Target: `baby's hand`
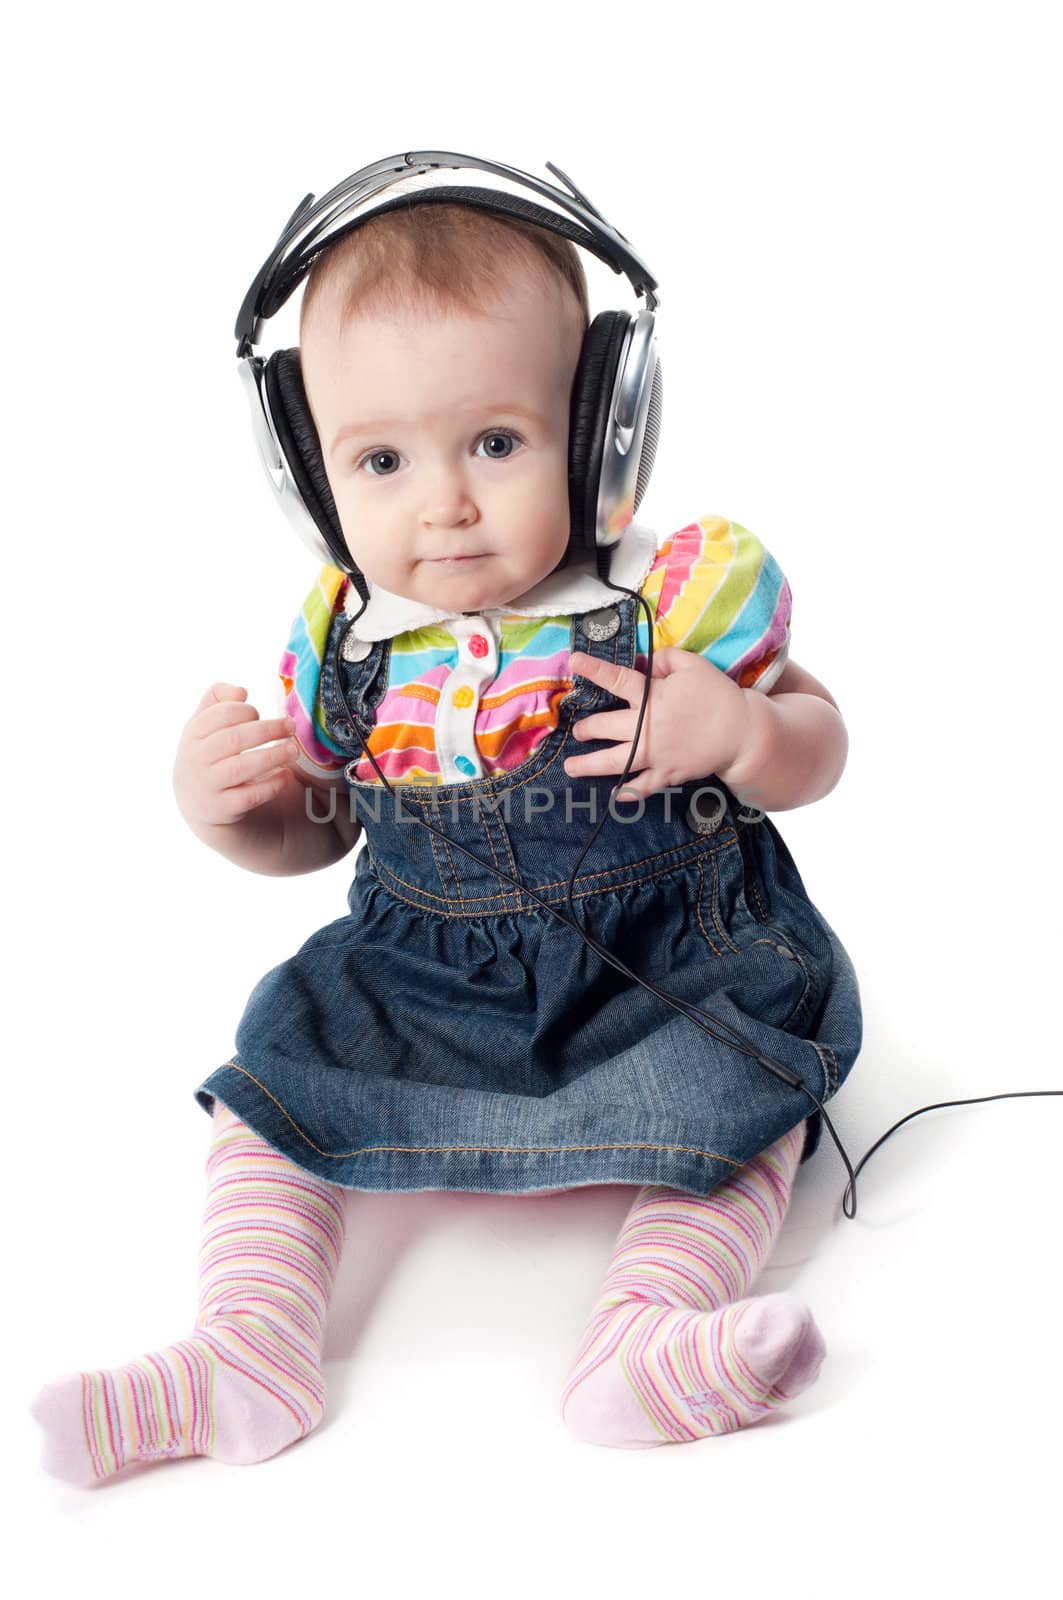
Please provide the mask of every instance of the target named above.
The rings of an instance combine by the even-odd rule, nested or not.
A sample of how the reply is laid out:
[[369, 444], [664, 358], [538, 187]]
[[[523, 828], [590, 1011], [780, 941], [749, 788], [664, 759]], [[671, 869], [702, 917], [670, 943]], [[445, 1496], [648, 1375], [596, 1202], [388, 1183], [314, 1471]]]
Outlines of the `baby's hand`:
[[[192, 829], [236, 823], [267, 802], [293, 781], [299, 745], [291, 735], [295, 724], [287, 715], [261, 721], [257, 710], [246, 702], [247, 689], [217, 682], [208, 689], [181, 734], [173, 774], [173, 787], [181, 813]], [[283, 738], [283, 744], [268, 743]]]
[[[691, 779], [716, 773], [723, 781], [744, 748], [751, 722], [746, 691], [702, 655], [671, 646], [654, 650], [652, 676], [639, 743], [631, 768], [639, 777], [629, 778], [616, 798], [648, 796]], [[609, 748], [564, 760], [564, 770], [569, 776], [584, 777], [622, 773], [630, 752], [646, 682], [646, 672], [609, 663], [584, 652], [573, 652], [570, 659], [572, 669], [626, 702], [628, 707], [586, 716], [572, 726], [574, 738], [599, 741], [616, 740]]]

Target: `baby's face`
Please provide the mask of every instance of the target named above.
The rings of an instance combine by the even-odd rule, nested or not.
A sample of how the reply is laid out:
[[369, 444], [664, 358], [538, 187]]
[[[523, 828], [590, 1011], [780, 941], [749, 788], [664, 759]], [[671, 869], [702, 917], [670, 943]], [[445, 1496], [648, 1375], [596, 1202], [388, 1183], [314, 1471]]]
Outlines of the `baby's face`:
[[575, 305], [569, 306], [561, 290], [519, 282], [481, 313], [408, 312], [341, 319], [323, 293], [308, 312], [301, 343], [301, 369], [346, 543], [366, 578], [394, 593], [448, 610], [473, 612], [514, 599], [553, 570], [567, 546], [570, 524], [567, 471], [570, 397], [582, 334]]

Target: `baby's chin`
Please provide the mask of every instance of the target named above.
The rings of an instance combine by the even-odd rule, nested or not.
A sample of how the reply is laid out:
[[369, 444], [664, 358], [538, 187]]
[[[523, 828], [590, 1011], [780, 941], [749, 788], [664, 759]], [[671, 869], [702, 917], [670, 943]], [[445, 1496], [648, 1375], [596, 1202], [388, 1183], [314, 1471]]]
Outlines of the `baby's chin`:
[[504, 605], [534, 586], [544, 575], [514, 574], [505, 570], [504, 564], [495, 556], [484, 556], [474, 559], [421, 562], [400, 588], [390, 591], [433, 607], [445, 606], [456, 611], [474, 612]]

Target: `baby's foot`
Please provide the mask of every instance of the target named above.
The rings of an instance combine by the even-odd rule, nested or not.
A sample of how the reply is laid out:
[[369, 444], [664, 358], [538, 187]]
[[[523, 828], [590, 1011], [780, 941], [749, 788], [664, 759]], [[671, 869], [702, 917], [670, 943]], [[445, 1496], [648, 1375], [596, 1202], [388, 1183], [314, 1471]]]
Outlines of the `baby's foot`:
[[245, 1312], [231, 1312], [214, 1318], [188, 1338], [114, 1370], [71, 1374], [43, 1387], [29, 1408], [47, 1435], [40, 1462], [48, 1473], [80, 1487], [90, 1487], [128, 1465], [202, 1455], [233, 1465], [264, 1461], [310, 1431], [323, 1416], [325, 1391], [320, 1367], [280, 1321]]
[[817, 1377], [826, 1346], [807, 1306], [790, 1293], [747, 1298], [706, 1314], [629, 1301], [610, 1309], [594, 1324], [562, 1395], [562, 1415], [567, 1425], [583, 1441], [626, 1448], [642, 1448], [731, 1432], [756, 1421], [806, 1389]]

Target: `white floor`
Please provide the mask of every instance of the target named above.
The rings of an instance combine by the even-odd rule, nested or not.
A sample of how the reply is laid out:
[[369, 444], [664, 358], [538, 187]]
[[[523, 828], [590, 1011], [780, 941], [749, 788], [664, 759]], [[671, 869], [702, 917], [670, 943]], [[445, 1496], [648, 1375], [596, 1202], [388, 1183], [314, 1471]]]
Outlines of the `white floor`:
[[[560, 1422], [559, 1393], [632, 1194], [615, 1187], [529, 1202], [461, 1195], [350, 1195], [348, 1242], [328, 1324], [328, 1418], [309, 1438], [256, 1468], [182, 1461], [79, 1493], [41, 1473], [30, 1396], [60, 1372], [121, 1363], [191, 1330], [209, 1123], [191, 1091], [229, 1053], [244, 998], [261, 974], [344, 908], [352, 861], [303, 880], [254, 878], [201, 848], [177, 817], [169, 782], [177, 734], [210, 681], [237, 682], [271, 716], [278, 654], [316, 568], [269, 500], [237, 388], [229, 329], [246, 284], [299, 197], [391, 152], [441, 144], [547, 174], [547, 159], [572, 175], [661, 275], [665, 421], [644, 517], [664, 535], [709, 512], [739, 518], [774, 552], [794, 591], [793, 655], [839, 699], [852, 742], [842, 783], [818, 804], [776, 817], [817, 902], [853, 954], [865, 1007], [864, 1051], [830, 1110], [853, 1164], [894, 1121], [932, 1100], [1062, 1086], [1059, 1004], [1059, 402], [1058, 59], [1050, 7], [821, 4], [489, 8], [194, 5], [175, 11], [118, 5], [19, 9], [10, 90], [15, 286], [5, 306], [6, 421], [4, 959], [5, 1374], [2, 1396], [5, 1578], [18, 1596], [485, 1597], [805, 1595], [824, 1600], [1059, 1593], [1062, 1099], [1012, 1100], [929, 1113], [895, 1133], [860, 1176], [857, 1220], [840, 1215], [846, 1172], [826, 1129], [758, 1290], [791, 1289], [813, 1307], [829, 1352], [816, 1385], [783, 1413], [725, 1439], [631, 1453], [580, 1444]], [[627, 284], [590, 262], [592, 309], [633, 305]], [[292, 305], [264, 348], [297, 340]]]
[[[456, 1579], [467, 1594], [570, 1592], [592, 1585], [634, 1595], [661, 1578], [706, 1589], [741, 1584], [755, 1569], [759, 1593], [776, 1579], [798, 1595], [925, 1593], [957, 1580], [984, 1594], [1002, 1583], [1044, 1585], [1053, 1559], [1060, 1431], [1058, 1193], [1059, 1102], [1039, 1099], [929, 1113], [897, 1132], [860, 1177], [857, 1220], [841, 1218], [842, 1166], [828, 1137], [801, 1174], [785, 1227], [758, 1290], [790, 1289], [812, 1305], [829, 1350], [816, 1385], [781, 1413], [736, 1436], [630, 1453], [581, 1444], [558, 1416], [561, 1386], [632, 1191], [617, 1187], [528, 1201], [467, 1195], [349, 1195], [347, 1245], [333, 1300], [327, 1344], [328, 1417], [316, 1433], [267, 1463], [241, 1469], [198, 1460], [139, 1470], [89, 1493], [66, 1488], [35, 1470], [36, 1427], [23, 1408], [37, 1384], [73, 1365], [112, 1364], [188, 1331], [201, 1179], [188, 1146], [204, 1147], [210, 1124], [196, 1109], [144, 1143], [130, 1106], [120, 1106], [91, 1149], [56, 1132], [57, 1174], [36, 1186], [27, 1206], [52, 1252], [51, 1270], [32, 1273], [32, 1317], [19, 1326], [7, 1437], [19, 1526], [50, 1594], [117, 1560], [121, 1594], [141, 1593], [131, 1573], [159, 1564], [152, 1593], [202, 1584], [213, 1594], [256, 1579], [267, 1594], [326, 1573], [352, 1587], [400, 1584], [402, 1594]], [[890, 1056], [902, 1041], [883, 1016], [870, 981], [870, 1042], [850, 1088], [831, 1109], [853, 1162], [898, 1114], [949, 1093]], [[884, 1112], [883, 1080], [897, 1076]]]

